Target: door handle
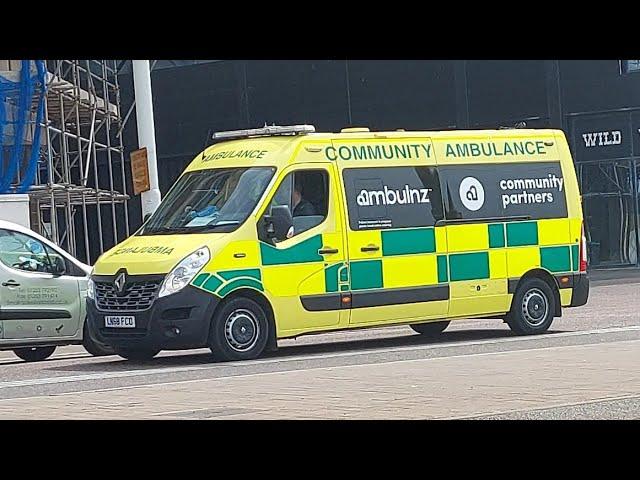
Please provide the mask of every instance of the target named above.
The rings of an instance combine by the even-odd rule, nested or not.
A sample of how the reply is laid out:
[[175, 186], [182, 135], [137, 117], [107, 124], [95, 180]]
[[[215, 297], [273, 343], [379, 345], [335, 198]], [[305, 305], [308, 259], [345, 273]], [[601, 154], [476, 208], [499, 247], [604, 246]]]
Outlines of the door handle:
[[375, 245], [366, 245], [368, 246], [361, 247], [361, 251], [364, 252], [372, 252], [377, 251], [381, 248], [379, 246]]
[[321, 255], [332, 254], [336, 254], [340, 251], [339, 250], [334, 248], [328, 247], [324, 247], [321, 249], [317, 251]]
[[13, 280], [9, 280], [8, 282], [4, 282], [3, 281], [2, 286], [7, 287], [16, 287], [21, 285]]

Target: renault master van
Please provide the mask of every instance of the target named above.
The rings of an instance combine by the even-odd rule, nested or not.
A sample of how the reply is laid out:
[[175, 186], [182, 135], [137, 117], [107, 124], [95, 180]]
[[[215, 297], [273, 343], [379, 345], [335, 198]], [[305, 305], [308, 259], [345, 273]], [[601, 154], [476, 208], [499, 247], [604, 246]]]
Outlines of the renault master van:
[[164, 349], [210, 348], [219, 360], [251, 359], [276, 346], [277, 340], [312, 333], [403, 324], [426, 336], [442, 332], [452, 320], [467, 318], [500, 318], [516, 333], [525, 335], [545, 332], [564, 307], [585, 305], [589, 290], [581, 199], [570, 152], [563, 131], [529, 129], [431, 132], [371, 132], [367, 129], [346, 129], [339, 133], [315, 133], [313, 126], [301, 125], [217, 133], [213, 144], [195, 157], [154, 213], [135, 234], [103, 255], [95, 264], [88, 290], [88, 309], [91, 329], [98, 341], [114, 347], [118, 354], [129, 359], [149, 359]]

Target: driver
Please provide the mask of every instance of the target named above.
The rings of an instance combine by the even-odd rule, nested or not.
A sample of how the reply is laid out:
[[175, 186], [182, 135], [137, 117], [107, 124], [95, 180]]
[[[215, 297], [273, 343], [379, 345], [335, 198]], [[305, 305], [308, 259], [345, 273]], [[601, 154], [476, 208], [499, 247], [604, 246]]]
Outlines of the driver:
[[312, 216], [317, 214], [315, 207], [308, 201], [302, 195], [303, 191], [302, 186], [300, 180], [297, 179], [295, 182], [293, 196], [293, 216]]

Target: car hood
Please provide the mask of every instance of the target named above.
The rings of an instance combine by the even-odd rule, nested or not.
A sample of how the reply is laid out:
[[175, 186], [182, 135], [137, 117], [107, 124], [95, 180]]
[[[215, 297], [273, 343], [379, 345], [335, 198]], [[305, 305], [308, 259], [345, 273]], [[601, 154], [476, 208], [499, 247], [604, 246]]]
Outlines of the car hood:
[[202, 246], [208, 246], [213, 256], [213, 246], [221, 241], [225, 233], [209, 233], [205, 234], [154, 235], [146, 236], [133, 236], [103, 254], [94, 265], [93, 275], [113, 275], [125, 267], [129, 275], [160, 274], [165, 274], [172, 270], [181, 260]]

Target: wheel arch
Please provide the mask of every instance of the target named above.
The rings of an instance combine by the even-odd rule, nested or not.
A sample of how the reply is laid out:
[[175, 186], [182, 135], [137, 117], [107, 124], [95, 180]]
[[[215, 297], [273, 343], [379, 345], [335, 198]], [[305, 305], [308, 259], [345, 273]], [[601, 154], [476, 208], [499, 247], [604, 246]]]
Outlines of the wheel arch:
[[269, 324], [269, 336], [265, 351], [274, 351], [277, 347], [277, 337], [275, 315], [272, 305], [263, 293], [253, 288], [240, 288], [234, 290], [224, 297], [222, 299], [216, 307], [213, 314], [214, 318], [222, 307], [231, 300], [241, 297], [248, 298], [259, 304], [265, 310]]
[[518, 279], [517, 283], [513, 289], [508, 290], [515, 295], [515, 293], [526, 280], [533, 278], [537, 278], [548, 284], [552, 291], [554, 296], [555, 309], [554, 316], [557, 317], [562, 317], [562, 308], [559, 287], [556, 279], [548, 270], [541, 268], [537, 268], [527, 271], [523, 276]]

